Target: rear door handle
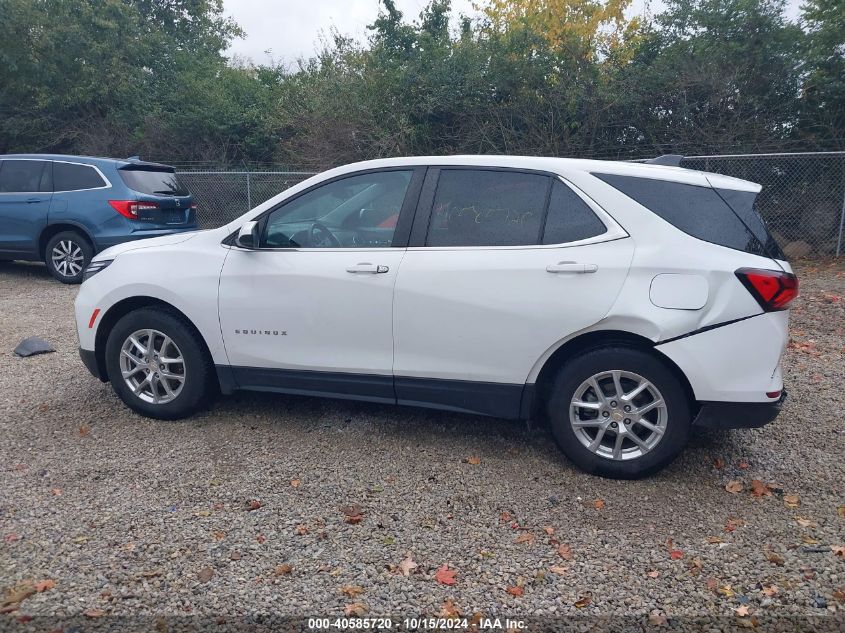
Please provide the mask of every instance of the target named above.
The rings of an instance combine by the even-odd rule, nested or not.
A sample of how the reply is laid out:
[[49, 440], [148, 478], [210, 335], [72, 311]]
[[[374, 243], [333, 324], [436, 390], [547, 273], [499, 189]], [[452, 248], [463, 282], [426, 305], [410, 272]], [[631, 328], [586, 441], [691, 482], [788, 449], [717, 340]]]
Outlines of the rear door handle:
[[29, 198], [25, 201], [28, 203], [37, 203], [42, 201], [42, 199], [36, 198]]
[[349, 267], [345, 270], [350, 273], [362, 273], [377, 274], [386, 273], [389, 271], [389, 267], [385, 265], [380, 265], [364, 262]]
[[593, 273], [598, 270], [598, 266], [594, 264], [587, 264], [570, 261], [563, 261], [556, 264], [548, 265], [546, 268], [547, 272], [554, 273]]

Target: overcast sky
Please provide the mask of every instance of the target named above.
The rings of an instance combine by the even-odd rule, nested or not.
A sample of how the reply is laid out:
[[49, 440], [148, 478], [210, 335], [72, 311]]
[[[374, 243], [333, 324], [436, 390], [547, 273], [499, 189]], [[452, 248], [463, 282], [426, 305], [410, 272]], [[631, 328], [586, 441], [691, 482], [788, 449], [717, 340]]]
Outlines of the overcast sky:
[[[246, 38], [233, 42], [228, 54], [249, 58], [258, 63], [267, 63], [270, 59], [289, 64], [299, 57], [308, 57], [313, 53], [319, 41], [321, 32], [326, 33], [335, 26], [341, 33], [363, 39], [367, 33], [366, 26], [372, 23], [378, 15], [380, 0], [224, 0], [225, 13], [234, 18], [246, 32]], [[406, 19], [416, 19], [428, 0], [396, 0], [396, 5], [403, 13]], [[463, 13], [473, 16], [472, 0], [452, 0], [453, 16]], [[796, 17], [801, 0], [788, 0], [787, 16]], [[641, 14], [647, 0], [633, 0], [631, 13]], [[651, 0], [651, 10], [656, 13], [662, 6], [661, 0]]]

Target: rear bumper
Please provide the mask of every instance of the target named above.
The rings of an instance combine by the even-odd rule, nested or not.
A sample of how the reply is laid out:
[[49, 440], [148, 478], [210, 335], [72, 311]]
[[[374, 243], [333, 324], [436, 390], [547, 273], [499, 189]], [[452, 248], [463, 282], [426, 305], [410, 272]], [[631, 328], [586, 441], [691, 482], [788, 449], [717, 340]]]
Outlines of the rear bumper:
[[772, 402], [755, 403], [741, 402], [703, 402], [700, 410], [693, 422], [694, 427], [721, 430], [743, 428], [754, 428], [761, 427], [773, 421], [779, 414], [787, 395], [785, 389], [779, 399]]
[[143, 239], [165, 236], [174, 234], [197, 231], [199, 226], [194, 222], [192, 225], [181, 226], [177, 228], [166, 228], [152, 229], [138, 228], [129, 233], [96, 237], [96, 246], [98, 252], [110, 247], [127, 242]]

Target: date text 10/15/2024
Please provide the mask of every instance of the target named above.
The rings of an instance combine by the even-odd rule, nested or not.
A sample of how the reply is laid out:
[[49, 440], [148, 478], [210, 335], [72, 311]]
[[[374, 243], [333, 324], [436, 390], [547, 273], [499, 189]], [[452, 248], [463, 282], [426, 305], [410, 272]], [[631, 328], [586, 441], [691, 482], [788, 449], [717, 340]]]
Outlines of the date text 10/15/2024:
[[370, 630], [381, 631], [394, 629], [404, 631], [427, 630], [460, 630], [472, 628], [476, 630], [505, 630], [509, 631], [525, 629], [525, 622], [519, 619], [503, 618], [488, 618], [484, 617], [469, 619], [465, 617], [442, 618], [410, 617], [395, 621], [389, 617], [343, 617], [331, 618], [308, 618], [308, 628], [315, 630]]

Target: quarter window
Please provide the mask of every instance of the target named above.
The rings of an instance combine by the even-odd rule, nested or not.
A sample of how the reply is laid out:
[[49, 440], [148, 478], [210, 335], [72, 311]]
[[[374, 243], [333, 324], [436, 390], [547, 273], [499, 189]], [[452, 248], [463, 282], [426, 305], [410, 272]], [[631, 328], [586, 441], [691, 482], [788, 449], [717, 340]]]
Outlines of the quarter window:
[[[758, 255], [767, 255], [766, 243], [771, 239], [762, 221], [758, 217], [754, 227], [761, 237], [754, 234], [735, 211], [714, 188], [654, 179], [628, 176], [595, 173], [593, 174], [651, 211], [680, 230], [696, 238], [722, 246]], [[743, 211], [745, 215], [756, 214], [749, 205]], [[728, 199], [739, 205], [732, 194]]]
[[44, 168], [48, 165], [47, 161], [33, 160], [7, 160], [0, 161], [0, 192], [7, 193], [28, 193], [49, 191], [49, 170]]
[[59, 162], [55, 162], [53, 170], [54, 190], [58, 192], [72, 191], [99, 188], [107, 186], [107, 184], [95, 169], [91, 166], [78, 164]]
[[533, 245], [538, 244], [550, 179], [544, 175], [493, 170], [443, 169], [440, 173], [426, 240], [426, 246], [502, 246]]
[[331, 182], [299, 196], [271, 212], [267, 219], [260, 246], [269, 248], [379, 248], [391, 246], [396, 226], [412, 176], [412, 170], [397, 170], [356, 175]]
[[607, 231], [606, 227], [590, 208], [571, 188], [560, 181], [555, 179], [550, 199], [549, 208], [542, 240], [542, 244], [559, 244], [581, 240], [600, 235]]

